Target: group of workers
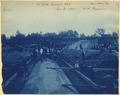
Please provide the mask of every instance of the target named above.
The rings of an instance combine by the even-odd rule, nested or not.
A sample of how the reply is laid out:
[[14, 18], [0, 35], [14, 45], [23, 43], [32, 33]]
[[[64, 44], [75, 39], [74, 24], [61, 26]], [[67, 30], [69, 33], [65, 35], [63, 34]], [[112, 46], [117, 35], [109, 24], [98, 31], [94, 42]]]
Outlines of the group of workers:
[[46, 47], [43, 46], [37, 49], [34, 49], [33, 52], [33, 58], [36, 59], [34, 58], [39, 58], [41, 61], [42, 63], [43, 58], [49, 57], [53, 57], [55, 55], [61, 54], [59, 53], [63, 50], [59, 48], [52, 48], [54, 47], [50, 48]]
[[109, 51], [109, 53], [113, 52], [111, 51], [114, 50], [118, 51], [118, 46], [115, 44], [113, 45], [109, 43], [110, 44], [105, 45], [107, 44], [102, 44], [93, 46], [92, 49], [100, 50], [101, 52], [108, 51]]

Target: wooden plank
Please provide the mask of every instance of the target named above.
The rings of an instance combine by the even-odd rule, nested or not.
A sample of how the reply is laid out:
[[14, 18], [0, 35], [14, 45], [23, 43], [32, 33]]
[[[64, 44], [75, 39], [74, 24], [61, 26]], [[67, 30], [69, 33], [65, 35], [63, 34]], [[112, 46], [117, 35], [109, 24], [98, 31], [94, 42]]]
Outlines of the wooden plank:
[[86, 85], [74, 84], [62, 84], [64, 87], [64, 85], [67, 86], [74, 86], [87, 87], [95, 87], [102, 88], [106, 88], [106, 86], [98, 86]]
[[[82, 60], [85, 62], [97, 62], [108, 61], [117, 60], [113, 58], [111, 59], [106, 59], [94, 60]], [[74, 63], [76, 62], [73, 62], [73, 61], [69, 59], [70, 62]]]
[[118, 70], [117, 69], [107, 68], [93, 68], [93, 70], [98, 71], [98, 70], [105, 71], [114, 71], [118, 72]]
[[[89, 84], [92, 86], [98, 86], [98, 85], [86, 76], [77, 70], [75, 68], [75, 70], [81, 77], [82, 78]], [[72, 68], [74, 67], [69, 64], [70, 63], [65, 62], [66, 64]]]
[[114, 59], [101, 59], [99, 60], [84, 60], [84, 62], [96, 62], [107, 61], [116, 60]]
[[27, 64], [31, 63], [30, 62], [33, 58], [33, 57], [26, 63]]
[[47, 67], [47, 69], [74, 69], [74, 68], [62, 67], [57, 68], [51, 67]]
[[3, 89], [4, 88], [7, 86], [16, 78], [17, 74], [16, 72], [10, 79], [3, 84], [2, 85]]

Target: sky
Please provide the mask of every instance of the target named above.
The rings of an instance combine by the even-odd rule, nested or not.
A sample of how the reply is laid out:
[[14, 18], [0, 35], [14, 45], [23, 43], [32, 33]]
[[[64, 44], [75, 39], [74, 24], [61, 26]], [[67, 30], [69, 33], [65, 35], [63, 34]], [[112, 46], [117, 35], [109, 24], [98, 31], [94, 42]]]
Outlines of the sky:
[[117, 3], [113, 2], [74, 2], [28, 2], [17, 2], [13, 1], [11, 2], [5, 1], [7, 2], [2, 2], [2, 34], [6, 34], [7, 38], [8, 37], [11, 35], [15, 35], [16, 31], [18, 30], [22, 33], [28, 35], [26, 34], [38, 32], [42, 31], [42, 33], [53, 32], [58, 33], [62, 31], [69, 30], [76, 30], [79, 34], [84, 33], [85, 35], [89, 35], [94, 34], [97, 28], [102, 28], [106, 30], [106, 33], [118, 32], [118, 12], [119, 6], [117, 1]]

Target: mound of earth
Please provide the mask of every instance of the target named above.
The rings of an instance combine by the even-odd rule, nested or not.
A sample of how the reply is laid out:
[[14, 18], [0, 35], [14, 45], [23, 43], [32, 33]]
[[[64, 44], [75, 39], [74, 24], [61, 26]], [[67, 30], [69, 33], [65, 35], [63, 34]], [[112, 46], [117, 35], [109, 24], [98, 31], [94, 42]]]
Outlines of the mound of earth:
[[80, 45], [81, 44], [83, 48], [88, 49], [86, 48], [91, 48], [96, 45], [98, 45], [97, 42], [97, 40], [81, 40], [79, 41], [74, 43], [67, 48], [70, 49], [75, 49], [80, 50], [79, 44]]
[[[79, 45], [81, 44], [82, 45], [85, 57], [87, 58], [91, 57], [90, 58], [93, 56], [96, 56], [100, 54], [100, 50], [96, 50], [90, 49], [94, 46], [97, 45], [97, 40], [81, 40], [79, 41], [74, 43], [68, 46], [64, 51], [65, 54], [74, 56], [78, 55], [82, 55], [80, 54], [81, 52]], [[77, 47], [77, 48], [76, 49], [76, 47]]]

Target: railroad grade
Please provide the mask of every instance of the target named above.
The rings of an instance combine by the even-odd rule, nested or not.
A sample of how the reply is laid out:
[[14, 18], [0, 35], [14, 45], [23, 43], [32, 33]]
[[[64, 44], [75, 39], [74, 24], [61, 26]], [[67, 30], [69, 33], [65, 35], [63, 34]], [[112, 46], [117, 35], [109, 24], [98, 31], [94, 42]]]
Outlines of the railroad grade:
[[[54, 57], [52, 59], [50, 58], [48, 58], [56, 62], [57, 65], [58, 63], [59, 67], [48, 67], [45, 69], [52, 69], [56, 70], [58, 69], [62, 70], [67, 77], [70, 81], [72, 84], [67, 83], [67, 84], [65, 83], [63, 83], [61, 82], [60, 86], [61, 85], [66, 88], [73, 87], [76, 89], [79, 94], [91, 94], [100, 93], [98, 94], [106, 93], [105, 88], [107, 87], [102, 87], [97, 85], [97, 84], [82, 73], [80, 72], [78, 68], [75, 68], [72, 61], [70, 61], [72, 60], [68, 58], [64, 58], [64, 56], [58, 56]], [[10, 93], [21, 93], [22, 90], [27, 81], [26, 79], [26, 81], [22, 81], [23, 79], [22, 77], [21, 79], [16, 76], [13, 80], [14, 80], [14, 84], [13, 81], [9, 80], [10, 81], [12, 81], [7, 85], [4, 84], [6, 87], [3, 88], [3, 92], [5, 90], [6, 91], [8, 91], [3, 93], [7, 93], [5, 94]], [[25, 64], [29, 64], [27, 65], [29, 70], [28, 69], [29, 73], [27, 72], [26, 74], [28, 79], [29, 77], [29, 76], [33, 71], [34, 73], [33, 68], [34, 68], [36, 64], [39, 60], [30, 60]], [[17, 90], [13, 89], [17, 86], [19, 86], [19, 90]], [[9, 90], [6, 90], [7, 89]], [[15, 91], [17, 92], [14, 92]]]

